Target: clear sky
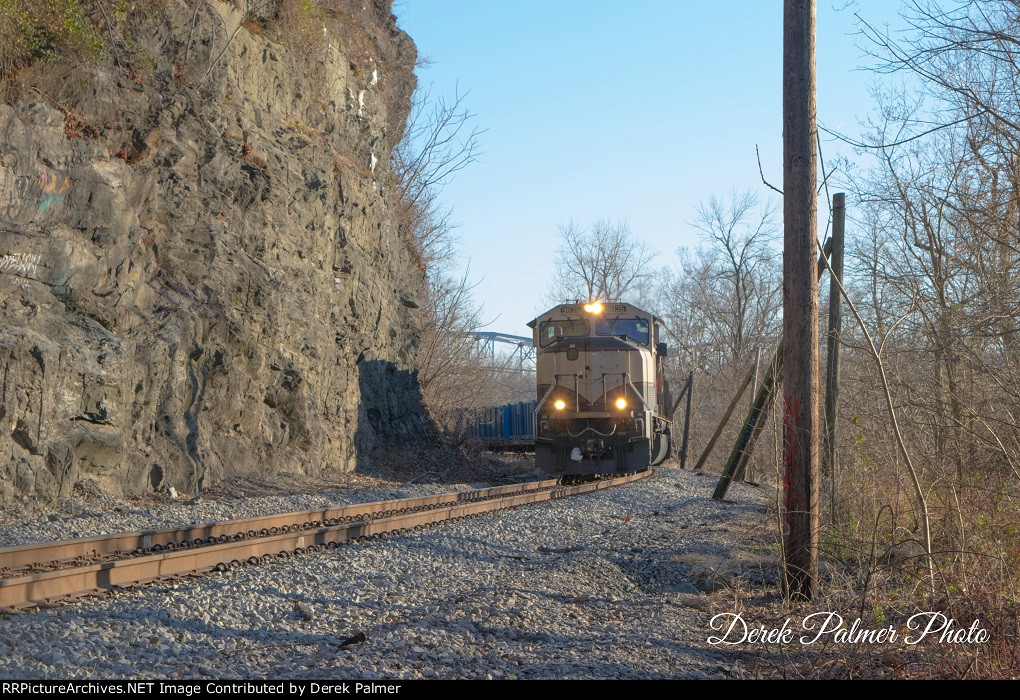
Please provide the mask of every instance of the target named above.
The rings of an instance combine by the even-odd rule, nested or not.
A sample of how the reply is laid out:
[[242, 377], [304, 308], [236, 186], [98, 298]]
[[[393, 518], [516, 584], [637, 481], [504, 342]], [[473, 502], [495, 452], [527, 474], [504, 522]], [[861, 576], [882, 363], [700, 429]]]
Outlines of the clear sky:
[[[659, 249], [661, 265], [673, 265], [677, 246], [698, 244], [696, 233], [688, 223], [699, 200], [749, 189], [768, 197], [758, 173], [754, 146], [759, 145], [766, 178], [782, 187], [782, 1], [767, 0], [398, 0], [394, 9], [398, 22], [432, 63], [419, 71], [419, 82], [444, 95], [468, 91], [467, 106], [475, 113], [483, 155], [446, 186], [442, 199], [453, 208], [462, 250], [491, 330], [528, 336], [525, 323], [544, 309], [541, 300], [552, 275], [558, 225], [572, 219], [586, 223], [602, 218], [628, 220], [634, 233]], [[872, 109], [868, 86], [877, 76], [858, 68], [867, 64], [854, 12], [875, 25], [897, 27], [898, 0], [818, 0], [818, 102], [821, 123], [857, 136], [857, 122]], [[822, 141], [827, 160], [841, 152], [837, 143]]]

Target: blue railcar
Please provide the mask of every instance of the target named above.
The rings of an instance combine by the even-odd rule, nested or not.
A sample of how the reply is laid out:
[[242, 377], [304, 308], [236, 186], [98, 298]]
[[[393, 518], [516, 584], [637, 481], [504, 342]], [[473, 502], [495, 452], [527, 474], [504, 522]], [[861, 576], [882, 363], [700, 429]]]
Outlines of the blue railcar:
[[484, 442], [492, 449], [509, 448], [519, 449], [531, 447], [534, 443], [534, 412], [538, 403], [534, 400], [495, 406], [465, 409], [461, 413], [465, 434]]

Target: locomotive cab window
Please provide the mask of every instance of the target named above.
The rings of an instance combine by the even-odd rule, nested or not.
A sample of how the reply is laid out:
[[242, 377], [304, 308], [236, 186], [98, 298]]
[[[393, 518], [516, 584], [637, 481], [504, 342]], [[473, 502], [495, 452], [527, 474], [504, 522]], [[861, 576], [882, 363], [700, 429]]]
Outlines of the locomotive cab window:
[[648, 345], [650, 337], [650, 323], [645, 319], [636, 318], [632, 319], [606, 319], [599, 321], [596, 331], [598, 335], [607, 336], [623, 337], [642, 345]]
[[545, 347], [559, 339], [570, 337], [586, 337], [589, 332], [587, 320], [578, 319], [576, 320], [557, 320], [545, 321], [540, 324], [539, 335], [540, 346]]

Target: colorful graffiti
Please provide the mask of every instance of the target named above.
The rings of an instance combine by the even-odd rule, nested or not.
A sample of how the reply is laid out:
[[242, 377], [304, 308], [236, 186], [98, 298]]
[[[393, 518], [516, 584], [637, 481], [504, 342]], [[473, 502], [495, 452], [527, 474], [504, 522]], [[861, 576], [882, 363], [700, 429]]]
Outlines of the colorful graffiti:
[[0, 220], [8, 222], [30, 223], [37, 222], [49, 213], [63, 205], [72, 185], [70, 177], [64, 174], [49, 170], [43, 171], [42, 175], [18, 175], [17, 161], [10, 163], [9, 155], [3, 159], [5, 167], [0, 172]]
[[55, 173], [50, 172], [46, 172], [42, 175], [40, 185], [41, 195], [37, 210], [40, 214], [46, 212], [51, 206], [56, 205], [63, 204], [65, 194], [70, 188], [70, 178], [66, 175], [62, 178]]

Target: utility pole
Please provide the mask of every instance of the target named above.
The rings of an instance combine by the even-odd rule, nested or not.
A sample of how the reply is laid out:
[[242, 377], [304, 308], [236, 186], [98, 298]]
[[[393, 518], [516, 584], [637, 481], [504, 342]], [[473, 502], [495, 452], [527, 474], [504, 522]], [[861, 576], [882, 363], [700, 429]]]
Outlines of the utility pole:
[[840, 288], [843, 276], [845, 220], [845, 193], [836, 193], [833, 197], [833, 218], [832, 251], [830, 263], [830, 281], [828, 319], [825, 408], [826, 430], [824, 472], [829, 476], [830, 497], [829, 516], [830, 520], [835, 520], [836, 504], [837, 457], [836, 452], [836, 419], [839, 389], [840, 363], [839, 349], [842, 313], [842, 298]]
[[690, 370], [685, 388], [687, 395], [685, 419], [680, 456], [680, 468], [684, 469], [686, 466], [687, 455], [689, 443], [691, 417], [694, 376], [694, 370]]
[[[757, 393], [758, 378], [761, 355], [761, 348], [759, 345], [756, 349], [756, 353], [750, 386], [749, 403], [749, 410], [753, 410], [754, 406], [754, 399]], [[746, 470], [742, 473], [737, 474], [738, 481], [754, 481], [753, 467], [748, 459]]]
[[817, 325], [818, 319], [817, 286], [814, 255], [817, 235], [817, 186], [815, 52], [816, 0], [784, 0], [783, 85], [784, 196], [783, 367], [784, 420], [783, 425], [784, 494], [783, 515], [786, 561], [785, 580], [791, 598], [810, 600], [815, 592], [818, 563], [818, 359]]

